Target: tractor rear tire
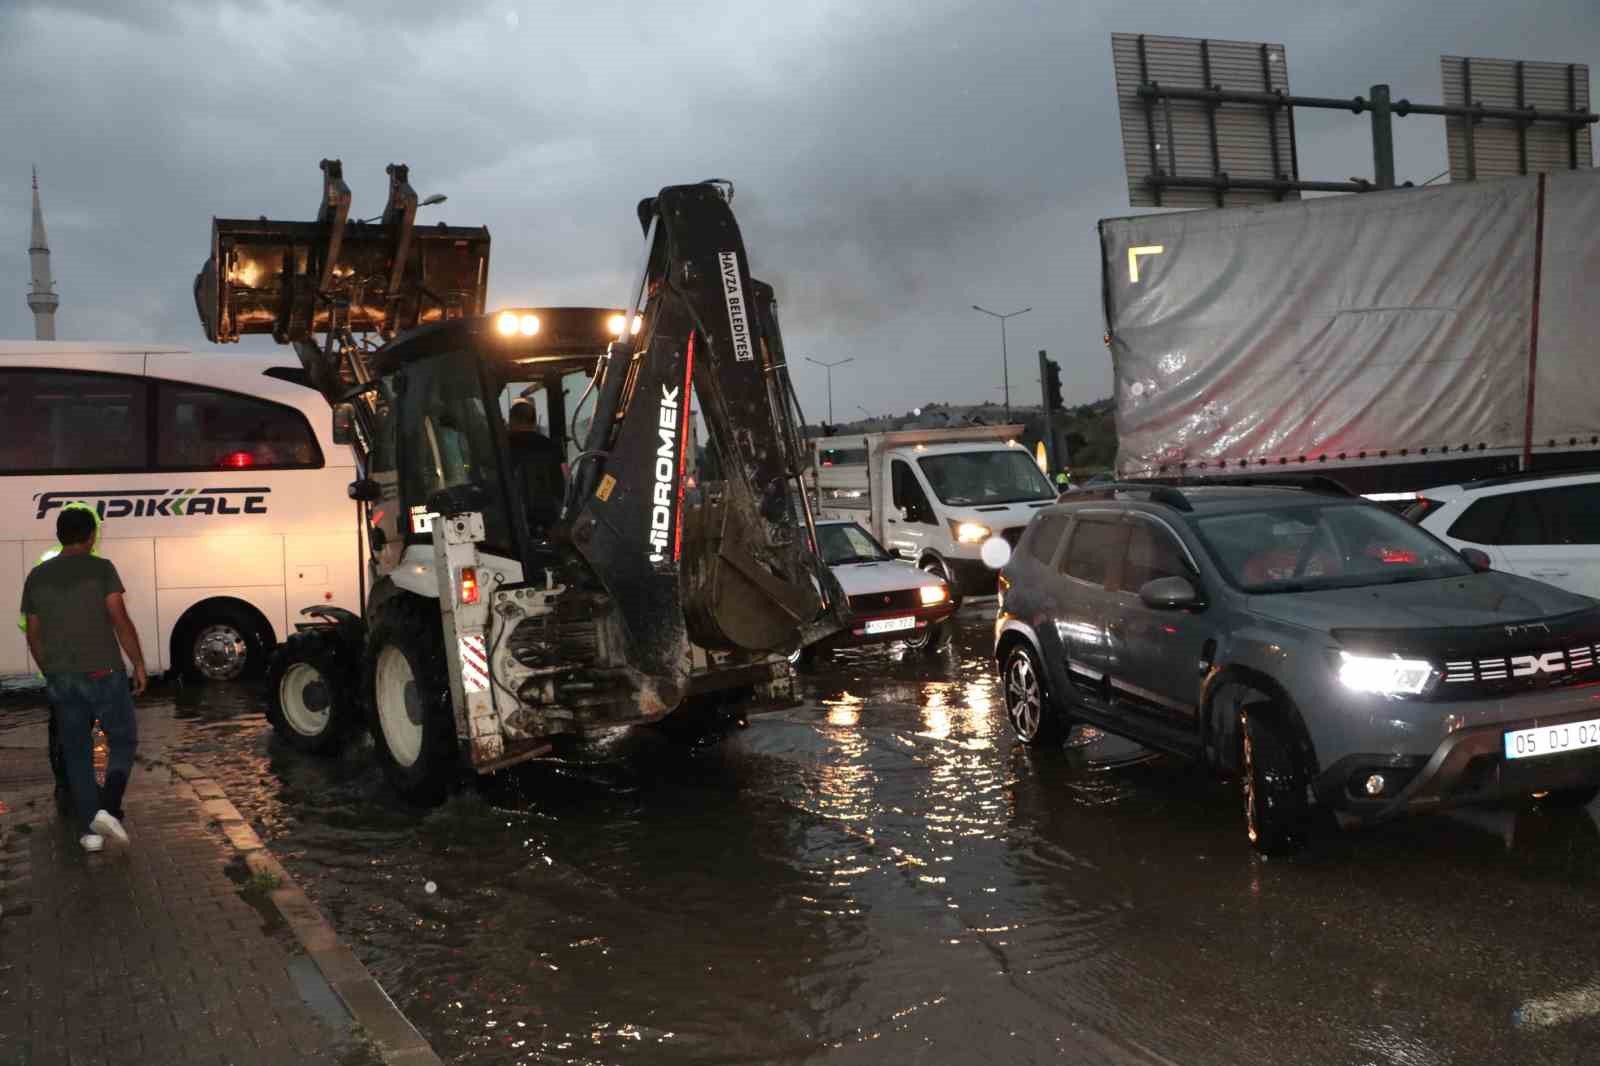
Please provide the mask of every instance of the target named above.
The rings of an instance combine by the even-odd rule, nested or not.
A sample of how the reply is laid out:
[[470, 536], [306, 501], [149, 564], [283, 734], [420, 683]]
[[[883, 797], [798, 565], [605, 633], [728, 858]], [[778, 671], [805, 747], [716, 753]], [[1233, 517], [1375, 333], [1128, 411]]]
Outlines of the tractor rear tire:
[[296, 632], [274, 653], [267, 670], [267, 716], [278, 736], [295, 749], [311, 754], [336, 755], [363, 720], [356, 695], [359, 673], [356, 658], [361, 650], [342, 641], [331, 627], [309, 629]]
[[386, 779], [394, 789], [411, 802], [431, 806], [444, 798], [461, 770], [439, 611], [435, 601], [404, 593], [384, 602], [367, 635], [362, 690], [367, 720]]

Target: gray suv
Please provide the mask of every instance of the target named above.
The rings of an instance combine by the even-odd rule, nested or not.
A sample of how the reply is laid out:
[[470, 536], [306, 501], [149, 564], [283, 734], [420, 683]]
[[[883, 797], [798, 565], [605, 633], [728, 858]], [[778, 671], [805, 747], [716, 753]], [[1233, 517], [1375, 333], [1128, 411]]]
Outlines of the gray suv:
[[1543, 795], [1547, 804], [1587, 805], [1600, 787], [1600, 603], [1526, 578], [1489, 571], [1487, 558], [1469, 548], [1461, 554], [1392, 512], [1352, 496], [1334, 482], [1314, 478], [1294, 483], [1122, 484], [1069, 494], [1034, 518], [1001, 574], [995, 646], [1009, 722], [1022, 742], [1056, 744], [1076, 720], [1194, 760], [1241, 780], [1248, 838], [1268, 853], [1295, 847], [1308, 825], [1329, 815], [1345, 826], [1449, 807]]

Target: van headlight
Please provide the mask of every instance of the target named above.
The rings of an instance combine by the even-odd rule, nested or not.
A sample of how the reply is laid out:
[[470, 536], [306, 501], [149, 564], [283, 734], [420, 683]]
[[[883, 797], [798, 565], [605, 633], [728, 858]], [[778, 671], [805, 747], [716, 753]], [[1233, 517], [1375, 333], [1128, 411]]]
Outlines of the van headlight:
[[1338, 675], [1342, 684], [1354, 691], [1394, 696], [1403, 695], [1419, 695], [1425, 691], [1434, 675], [1433, 663], [1423, 660], [1407, 659], [1394, 655], [1388, 657], [1355, 655], [1340, 650], [1338, 658]]
[[980, 523], [966, 521], [958, 522], [951, 520], [952, 529], [956, 539], [959, 543], [974, 544], [980, 543], [987, 539], [992, 533], [990, 528]]

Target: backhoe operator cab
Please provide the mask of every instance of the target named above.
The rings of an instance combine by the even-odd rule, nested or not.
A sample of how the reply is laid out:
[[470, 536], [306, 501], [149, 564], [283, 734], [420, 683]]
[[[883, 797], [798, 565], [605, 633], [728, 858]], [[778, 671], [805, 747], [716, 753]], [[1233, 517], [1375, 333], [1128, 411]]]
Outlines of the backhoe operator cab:
[[[303, 750], [330, 751], [364, 722], [392, 784], [413, 799], [437, 798], [463, 763], [485, 773], [549, 751], [554, 737], [657, 720], [673, 712], [792, 701], [789, 653], [838, 631], [846, 606], [835, 580], [816, 555], [813, 519], [800, 485], [799, 423], [769, 287], [749, 278], [727, 188], [714, 184], [670, 187], [640, 205], [648, 256], [630, 308], [531, 308], [482, 313], [488, 233], [455, 229], [456, 241], [407, 240], [402, 168], [391, 167], [393, 232], [374, 236], [354, 222], [342, 228], [347, 268], [334, 235], [349, 202], [334, 161], [325, 161], [325, 207], [316, 224], [215, 222], [212, 257], [195, 285], [202, 320], [213, 341], [269, 330], [294, 348], [351, 433], [363, 474], [349, 489], [365, 514], [373, 582], [362, 618], [330, 612], [304, 622], [269, 671], [269, 713], [280, 735]], [[726, 472], [687, 491], [693, 470]], [[380, 345], [356, 336], [356, 321], [384, 338]], [[693, 453], [703, 424], [707, 456], [703, 468]], [[331, 289], [297, 283], [304, 274], [320, 277]]]

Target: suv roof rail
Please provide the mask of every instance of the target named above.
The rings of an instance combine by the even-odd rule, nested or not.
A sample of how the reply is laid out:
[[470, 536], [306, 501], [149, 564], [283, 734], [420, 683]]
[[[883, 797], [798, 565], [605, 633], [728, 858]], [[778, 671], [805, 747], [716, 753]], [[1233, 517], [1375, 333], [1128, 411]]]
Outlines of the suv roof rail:
[[1297, 488], [1318, 494], [1354, 497], [1358, 495], [1344, 484], [1331, 476], [1320, 474], [1244, 474], [1240, 475], [1221, 475], [1213, 477], [1193, 477], [1181, 479], [1173, 483], [1186, 487], [1198, 487], [1208, 485], [1216, 485], [1236, 487], [1272, 487]]
[[1600, 475], [1600, 467], [1588, 466], [1580, 468], [1536, 470], [1496, 476], [1457, 483], [1464, 489], [1495, 487], [1522, 482], [1567, 477]]
[[1074, 502], [1082, 500], [1110, 500], [1120, 493], [1146, 493], [1152, 502], [1164, 504], [1186, 512], [1194, 509], [1179, 487], [1164, 482], [1148, 481], [1136, 481], [1124, 482], [1118, 481], [1081, 489], [1070, 489], [1060, 494], [1056, 502]]
[[1294, 488], [1318, 494], [1354, 498], [1360, 497], [1341, 482], [1324, 474], [1249, 475], [1179, 478], [1156, 478], [1106, 483], [1078, 489], [1070, 489], [1058, 495], [1058, 502], [1097, 499], [1110, 499], [1119, 494], [1137, 492], [1147, 494], [1151, 502], [1164, 504], [1185, 512], [1194, 510], [1192, 503], [1184, 494], [1184, 490], [1209, 486], [1226, 487], [1265, 487]]

